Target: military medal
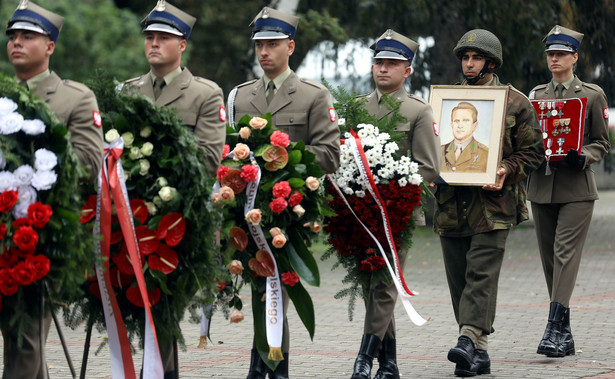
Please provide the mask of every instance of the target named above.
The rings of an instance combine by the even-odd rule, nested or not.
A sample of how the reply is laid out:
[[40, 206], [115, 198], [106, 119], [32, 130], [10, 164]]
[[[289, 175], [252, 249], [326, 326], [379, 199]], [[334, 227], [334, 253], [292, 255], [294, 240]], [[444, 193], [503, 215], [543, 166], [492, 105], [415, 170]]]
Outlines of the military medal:
[[556, 151], [557, 154], [563, 154], [564, 152], [562, 148], [563, 144], [564, 146], [565, 138], [561, 137], [557, 139], [557, 142], [559, 147]]
[[563, 115], [563, 114], [562, 110], [566, 102], [564, 101], [559, 101], [561, 102], [557, 102], [556, 106], [558, 111], [557, 114], [558, 117], [562, 117]]
[[547, 141], [547, 149], [545, 150], [545, 154], [548, 158], [552, 153], [551, 147], [552, 145], [552, 140], [550, 137]]

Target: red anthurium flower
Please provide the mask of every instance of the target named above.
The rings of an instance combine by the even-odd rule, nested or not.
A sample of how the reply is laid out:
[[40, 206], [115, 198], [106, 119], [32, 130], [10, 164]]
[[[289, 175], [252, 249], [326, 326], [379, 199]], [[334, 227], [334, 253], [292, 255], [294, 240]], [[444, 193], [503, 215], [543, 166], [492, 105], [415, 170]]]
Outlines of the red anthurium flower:
[[288, 162], [288, 153], [286, 149], [278, 146], [269, 146], [263, 153], [262, 157], [266, 161], [265, 168], [269, 171], [276, 171], [280, 169], [285, 167]]
[[127, 274], [123, 273], [119, 270], [117, 266], [110, 268], [110, 279], [112, 286], [123, 289], [128, 287], [134, 280], [135, 277], [134, 274]]
[[112, 262], [116, 265], [120, 272], [130, 275], [134, 275], [134, 270], [127, 251], [125, 243], [124, 243], [121, 248], [119, 253], [112, 255]]
[[113, 245], [118, 243], [122, 241], [123, 239], [123, 234], [121, 230], [114, 232], [111, 233], [110, 240], [110, 244]]
[[235, 194], [239, 194], [243, 192], [247, 186], [247, 182], [241, 178], [242, 170], [236, 169], [230, 169], [224, 176], [220, 181], [221, 185], [230, 187]]
[[[142, 298], [138, 286], [132, 286], [127, 289], [126, 294], [127, 299], [133, 304], [139, 307], [144, 307], [143, 299]], [[148, 296], [151, 307], [155, 305], [160, 301], [161, 296], [161, 292], [159, 288], [155, 288], [154, 290], [148, 292]]]
[[34, 227], [40, 229], [44, 227], [48, 223], [50, 218], [53, 213], [51, 206], [39, 202], [35, 202], [28, 207], [28, 217]]
[[186, 224], [185, 219], [182, 214], [177, 212], [173, 212], [164, 216], [160, 221], [158, 229], [156, 233], [156, 238], [160, 240], [165, 239], [168, 246], [177, 246], [181, 241], [185, 233], [186, 228]]
[[241, 228], [237, 227], [232, 227], [229, 232], [230, 243], [236, 250], [240, 251], [244, 251], [248, 244], [248, 237], [245, 231]]
[[87, 201], [82, 208], [80, 222], [83, 224], [88, 222], [94, 218], [96, 214], [96, 208], [97, 196], [95, 195], [90, 195]]
[[274, 263], [272, 258], [268, 252], [263, 250], [259, 250], [256, 254], [256, 257], [249, 260], [248, 264], [249, 268], [253, 271], [259, 276], [265, 277], [270, 276], [274, 274]]
[[140, 199], [131, 199], [130, 201], [130, 205], [133, 215], [141, 224], [145, 224], [145, 222], [147, 219], [149, 215], [148, 209], [144, 201]]
[[178, 256], [176, 252], [165, 244], [160, 244], [160, 245], [156, 252], [148, 257], [148, 263], [150, 268], [156, 270], [162, 271], [163, 273], [167, 275], [172, 272], [176, 269], [179, 262]]
[[102, 298], [100, 289], [97, 281], [92, 281], [89, 286], [89, 290], [92, 294], [94, 296], [100, 300], [102, 301]]
[[160, 241], [156, 237], [156, 231], [150, 230], [146, 226], [142, 225], [135, 228], [135, 231], [140, 252], [143, 255], [148, 255], [155, 251], [160, 246]]

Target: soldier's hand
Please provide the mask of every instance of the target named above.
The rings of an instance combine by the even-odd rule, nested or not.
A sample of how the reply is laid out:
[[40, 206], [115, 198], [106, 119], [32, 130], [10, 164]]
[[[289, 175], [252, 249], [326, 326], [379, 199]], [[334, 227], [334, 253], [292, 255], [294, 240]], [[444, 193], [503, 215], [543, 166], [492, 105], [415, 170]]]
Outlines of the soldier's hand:
[[499, 167], [496, 173], [496, 184], [494, 185], [484, 185], [482, 188], [485, 190], [494, 191], [498, 191], [502, 189], [503, 188], [503, 184], [506, 176], [506, 169], [503, 167]]
[[571, 168], [580, 170], [584, 167], [585, 163], [585, 158], [586, 158], [585, 154], [579, 154], [577, 150], [573, 149], [570, 149], [565, 157], [565, 161]]

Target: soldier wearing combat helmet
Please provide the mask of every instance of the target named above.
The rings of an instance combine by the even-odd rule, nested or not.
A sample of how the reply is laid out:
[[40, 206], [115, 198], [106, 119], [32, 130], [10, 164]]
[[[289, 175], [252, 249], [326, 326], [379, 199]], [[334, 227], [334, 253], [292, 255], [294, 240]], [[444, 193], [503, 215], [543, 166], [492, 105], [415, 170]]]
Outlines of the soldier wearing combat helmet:
[[[540, 165], [544, 158], [544, 148], [536, 114], [528, 98], [509, 85], [506, 120], [500, 164], [496, 174], [496, 184], [481, 186], [457, 186], [439, 185], [436, 194], [436, 208], [434, 218], [434, 229], [440, 236], [446, 274], [456, 320], [459, 326], [459, 336], [456, 346], [449, 350], [448, 359], [456, 364], [454, 372], [456, 376], [471, 376], [491, 373], [491, 367], [488, 352], [488, 335], [492, 333], [495, 316], [498, 280], [504, 254], [505, 242], [511, 227], [528, 218], [523, 179]], [[454, 49], [454, 53], [460, 60], [465, 80], [459, 84], [469, 86], [502, 86], [494, 70], [503, 64], [501, 42], [491, 32], [477, 28], [463, 35]]]

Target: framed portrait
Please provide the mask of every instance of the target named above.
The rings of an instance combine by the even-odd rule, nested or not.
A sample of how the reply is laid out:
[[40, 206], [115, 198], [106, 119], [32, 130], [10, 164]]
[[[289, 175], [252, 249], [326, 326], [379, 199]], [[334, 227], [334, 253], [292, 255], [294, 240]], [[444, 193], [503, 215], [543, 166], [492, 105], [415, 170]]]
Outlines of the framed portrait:
[[435, 119], [439, 126], [441, 144], [442, 162], [440, 174], [443, 180], [452, 185], [477, 186], [496, 183], [496, 172], [499, 167], [501, 156], [501, 149], [505, 126], [508, 91], [508, 86], [451, 86], [433, 85], [430, 92], [430, 101], [434, 114]]

